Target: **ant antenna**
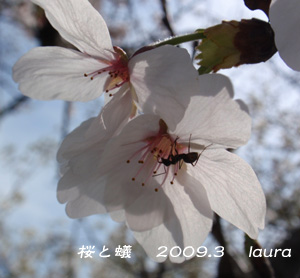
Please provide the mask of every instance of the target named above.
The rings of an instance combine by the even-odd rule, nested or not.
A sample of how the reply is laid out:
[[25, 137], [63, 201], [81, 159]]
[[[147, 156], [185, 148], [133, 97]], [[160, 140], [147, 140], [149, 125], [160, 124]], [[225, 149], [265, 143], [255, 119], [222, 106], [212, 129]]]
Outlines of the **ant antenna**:
[[197, 160], [193, 163], [192, 164], [194, 167], [196, 165], [200, 157], [205, 150], [212, 145], [214, 144], [212, 143], [208, 145], [203, 148], [203, 149], [198, 156]]

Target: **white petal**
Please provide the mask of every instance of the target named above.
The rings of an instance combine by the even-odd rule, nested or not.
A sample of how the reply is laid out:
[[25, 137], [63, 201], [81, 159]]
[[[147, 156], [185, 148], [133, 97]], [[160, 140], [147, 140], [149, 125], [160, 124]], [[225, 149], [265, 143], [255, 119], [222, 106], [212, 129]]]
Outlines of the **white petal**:
[[124, 210], [120, 210], [118, 211], [114, 211], [110, 213], [111, 218], [115, 221], [118, 222], [124, 222], [125, 220], [125, 212]]
[[132, 115], [133, 105], [134, 105], [130, 89], [126, 83], [119, 90], [119, 91], [113, 94], [112, 100], [107, 103], [102, 109], [101, 116], [106, 129], [108, 133], [114, 132], [114, 134], [118, 133], [129, 120]]
[[[68, 162], [67, 171], [60, 180], [58, 184], [57, 193], [58, 200], [63, 203], [73, 200], [77, 198], [81, 195], [89, 195], [95, 197], [96, 193], [90, 194], [91, 191], [100, 189], [101, 182], [103, 184], [101, 180], [101, 176], [99, 173], [99, 163], [102, 152], [101, 147], [101, 141], [100, 145], [93, 145], [88, 148], [73, 158]], [[100, 192], [97, 197], [101, 196]], [[101, 202], [101, 199], [98, 200]]]
[[[232, 99], [233, 95], [233, 89], [229, 79], [223, 75], [215, 74], [203, 75], [199, 77], [199, 95], [191, 97], [191, 101], [182, 120], [172, 132], [180, 138], [180, 141], [188, 141], [191, 134], [191, 142], [206, 145], [213, 143], [213, 147], [220, 145], [230, 148], [235, 148], [245, 144], [249, 139], [251, 132], [251, 119], [244, 104], [240, 101], [238, 102]], [[169, 120], [165, 120], [167, 124]]]
[[[104, 201], [108, 211], [113, 211], [123, 209], [132, 204], [140, 195], [144, 194], [146, 186], [142, 188], [142, 184], [151, 169], [138, 163], [138, 157], [133, 155], [138, 153], [141, 148], [145, 147], [148, 143], [143, 141], [150, 136], [155, 136], [159, 129], [159, 117], [152, 115], [141, 115], [132, 120], [126, 125], [118, 136], [114, 138], [105, 146], [105, 150], [101, 157], [101, 163], [99, 166], [99, 170], [106, 180], [105, 188], [106, 186]], [[134, 182], [132, 177], [136, 177], [141, 168], [142, 170]], [[131, 160], [131, 162], [127, 164], [127, 160]]]
[[300, 19], [299, 15], [300, 11], [300, 0], [278, 0], [270, 7], [270, 19], [271, 25], [275, 33], [275, 42], [280, 55], [285, 62], [288, 66], [295, 70], [300, 71], [300, 38], [299, 34], [300, 24]]
[[[64, 203], [68, 202], [66, 209], [68, 215], [73, 218], [77, 218], [98, 213], [106, 213], [106, 208], [102, 205], [103, 201], [102, 201], [104, 194], [104, 182], [99, 171], [99, 163], [106, 141], [99, 142], [95, 143], [88, 139], [85, 149], [81, 142], [75, 143], [69, 147], [67, 146], [68, 152], [72, 148], [75, 150], [73, 154], [70, 153], [66, 155], [73, 156], [68, 163], [66, 172], [60, 180], [58, 184], [57, 195], [59, 202]], [[82, 150], [76, 151], [76, 145]], [[64, 156], [63, 149], [61, 149], [62, 157]], [[76, 131], [74, 133], [76, 136]]]
[[64, 38], [79, 49], [81, 52], [86, 53], [92, 56], [97, 57], [105, 58], [109, 60], [113, 57], [112, 52], [113, 50], [109, 33], [105, 22], [101, 16], [92, 6], [87, 0], [42, 0], [31, 0], [36, 4], [42, 7], [45, 11], [46, 16], [52, 25], [60, 34]]
[[[206, 190], [211, 207], [218, 215], [230, 222], [253, 238], [256, 238], [258, 234], [258, 228], [263, 229], [266, 210], [266, 204], [265, 197], [260, 184], [252, 168], [244, 161], [236, 155], [221, 149], [215, 150], [206, 150], [201, 156], [195, 168], [189, 165], [187, 169], [188, 173], [200, 182]], [[195, 186], [194, 191], [198, 191], [197, 184], [192, 184]]]
[[130, 76], [130, 81], [136, 92], [138, 100], [138, 104], [144, 113], [155, 113], [164, 119], [169, 117], [169, 123], [170, 127], [177, 124], [184, 114], [184, 111], [190, 100], [190, 96], [197, 93], [197, 85], [198, 74], [192, 63], [191, 59], [188, 53], [185, 49], [179, 48], [173, 46], [167, 45], [135, 55], [129, 62]]
[[[69, 217], [74, 218], [80, 218], [88, 216], [95, 214], [101, 214], [106, 213], [106, 208], [102, 205], [100, 201], [103, 195], [103, 191], [101, 185], [101, 180], [98, 185], [96, 182], [95, 182], [91, 184], [85, 183], [85, 188], [84, 192], [80, 192], [80, 193], [79, 197], [75, 199], [68, 202], [66, 208], [66, 212]], [[88, 194], [85, 192], [88, 191]], [[81, 188], [78, 189], [82, 189], [82, 186]]]
[[159, 122], [160, 118], [155, 115], [141, 115], [130, 121], [124, 128], [119, 135], [119, 136], [111, 140], [105, 148], [105, 152], [103, 153], [101, 167], [101, 172], [104, 174], [108, 173], [112, 171], [121, 165], [125, 162], [136, 152], [141, 148], [148, 144], [144, 140], [151, 136], [157, 135], [159, 128]]
[[[161, 262], [167, 258], [156, 256], [164, 249], [157, 249], [161, 246], [166, 246], [168, 251], [167, 255], [173, 247], [177, 246], [181, 247], [182, 252], [187, 246], [191, 246], [196, 251], [198, 247], [202, 244], [211, 229], [212, 223], [212, 212], [210, 212], [210, 217], [204, 216], [195, 207], [191, 200], [189, 195], [184, 191], [184, 187], [177, 184], [172, 186], [166, 185], [164, 188], [171, 202], [173, 207], [168, 216], [169, 217], [163, 224], [148, 231], [142, 232], [134, 232], [134, 235], [139, 243], [142, 245], [149, 257], [156, 261]], [[182, 254], [177, 257], [169, 256], [171, 262], [180, 263], [189, 258], [185, 257]], [[176, 251], [179, 248], [175, 248], [173, 254], [176, 256]], [[188, 248], [187, 253], [191, 252], [191, 248]]]
[[[122, 209], [132, 203], [138, 196], [144, 192], [140, 183], [135, 183], [130, 179], [136, 174], [137, 169], [132, 167], [128, 167], [127, 161], [137, 149], [135, 144], [126, 145], [126, 140], [122, 137], [118, 140], [120, 136], [114, 139], [110, 137], [116, 134], [114, 130], [106, 130], [103, 124], [98, 124], [98, 121], [102, 122], [102, 115], [114, 110], [105, 108], [98, 117], [84, 124], [70, 134], [63, 143], [59, 151], [58, 158], [64, 162], [69, 159], [67, 166], [67, 171], [59, 182], [58, 189], [58, 198], [60, 202], [68, 202], [73, 201], [83, 195], [89, 198], [83, 200], [95, 200], [106, 206], [109, 212]], [[138, 134], [143, 138], [149, 134], [144, 132], [141, 128], [136, 129], [129, 123], [126, 130], [129, 134], [125, 132], [125, 136], [127, 140], [135, 140], [128, 143], [132, 143], [139, 139]], [[118, 117], [113, 118], [119, 120], [122, 124], [125, 119], [127, 121], [130, 110], [125, 113], [117, 113]], [[141, 126], [148, 132], [149, 130], [144, 121], [136, 120]], [[114, 99], [106, 105], [114, 107]], [[75, 214], [69, 208], [68, 212], [73, 218]], [[127, 98], [127, 93], [124, 93], [121, 98]], [[159, 128], [157, 119], [155, 129]], [[110, 172], [110, 175], [105, 176], [105, 172]], [[119, 126], [114, 124], [115, 128], [118, 130]], [[146, 122], [150, 119], [146, 116]], [[108, 113], [104, 118], [109, 117]], [[77, 212], [76, 207], [72, 207]], [[97, 133], [99, 139], [97, 141]], [[108, 139], [110, 141], [107, 145]]]
[[79, 155], [84, 152], [92, 146], [100, 141], [101, 143], [101, 139], [106, 132], [100, 133], [99, 134], [99, 130], [104, 130], [104, 126], [99, 118], [91, 118], [84, 122], [78, 127], [69, 134], [63, 141], [58, 151], [57, 157], [58, 163], [64, 163]]
[[65, 163], [80, 155], [84, 155], [85, 152], [94, 147], [93, 151], [103, 151], [106, 143], [112, 137], [117, 134], [120, 129], [127, 123], [130, 115], [131, 115], [132, 103], [131, 95], [129, 89], [124, 87], [114, 94], [112, 99], [102, 109], [98, 117], [90, 119], [84, 122], [77, 128], [70, 133], [63, 141], [58, 151], [57, 157], [58, 163]]
[[[66, 211], [69, 216], [73, 218], [78, 218], [98, 213], [105, 213], [106, 209], [101, 203], [103, 196], [104, 187], [102, 186], [103, 182], [99, 173], [98, 166], [103, 147], [101, 144], [92, 143], [92, 140], [88, 140], [85, 148], [82, 143], [73, 141], [73, 146], [70, 138], [68, 143], [65, 148], [62, 144], [61, 151], [61, 156], [64, 157], [64, 150], [70, 151], [71, 149], [75, 150], [73, 154], [67, 152], [65, 157], [70, 156], [72, 157], [68, 163], [66, 168], [67, 170], [59, 181], [57, 191], [57, 197], [60, 203], [67, 203]], [[78, 135], [80, 128], [87, 126], [87, 123], [93, 123], [93, 119], [92, 119], [81, 126], [79, 128], [69, 135], [69, 139], [73, 134]], [[75, 149], [77, 145], [81, 151]]]
[[102, 205], [103, 201], [102, 201], [104, 194], [104, 182], [99, 172], [99, 163], [103, 147], [101, 144], [90, 146], [74, 157], [72, 159], [68, 164], [68, 170], [59, 181], [57, 191], [57, 197], [60, 203], [68, 203], [66, 209], [68, 215], [73, 218], [78, 218], [98, 213], [106, 213], [106, 208]]
[[137, 198], [125, 208], [126, 212], [126, 218], [127, 224], [130, 229], [134, 231], [146, 231], [160, 225], [168, 219], [168, 215], [172, 205], [171, 205], [170, 201], [162, 189], [155, 193], [154, 189], [156, 185], [150, 184], [142, 188], [142, 194], [139, 194], [138, 198]]
[[[129, 208], [140, 196], [155, 193], [154, 190], [159, 184], [152, 184], [150, 188], [142, 185], [149, 173], [151, 169], [142, 165], [137, 162], [138, 158], [132, 159], [133, 154], [146, 144], [144, 143], [134, 143], [124, 146], [115, 144], [116, 140], [111, 140], [107, 146], [101, 160], [102, 162], [99, 168], [101, 172], [108, 173], [102, 177], [105, 179], [105, 189], [103, 201], [106, 207], [109, 212]], [[131, 159], [131, 163], [127, 163], [127, 159]], [[135, 181], [131, 180], [135, 176]], [[139, 229], [138, 227], [134, 229]]]
[[102, 199], [104, 195], [104, 183], [99, 174], [99, 162], [102, 151], [93, 146], [91, 147], [72, 159], [68, 164], [68, 170], [59, 181], [57, 191], [57, 198], [60, 203], [67, 203], [66, 211], [69, 216], [73, 218], [78, 218], [99, 213], [105, 213], [107, 209], [101, 204], [103, 203]]
[[86, 101], [94, 99], [98, 97], [102, 94], [107, 77], [106, 73], [98, 75], [92, 80], [88, 77], [84, 77], [84, 73], [88, 73], [96, 71], [107, 66], [99, 61], [77, 51], [58, 47], [39, 47], [33, 49], [26, 54], [14, 65], [13, 72], [13, 77], [15, 81], [19, 83], [19, 88], [22, 93], [30, 97], [42, 100], [59, 99], [70, 101]]
[[211, 219], [213, 218], [213, 214], [208, 198], [206, 191], [202, 184], [196, 179], [190, 175], [185, 171], [185, 167], [183, 165], [182, 170], [180, 169], [177, 176], [175, 180], [177, 182], [182, 186], [183, 186], [186, 193], [188, 194], [196, 209], [204, 216]]
[[[66, 209], [69, 216], [73, 218], [81, 217], [97, 213], [102, 213], [106, 212], [103, 202], [105, 187], [105, 182], [101, 174], [99, 166], [103, 151], [107, 142], [120, 128], [128, 119], [131, 112], [131, 100], [129, 91], [121, 90], [115, 94], [113, 98], [104, 108], [101, 113], [97, 118], [93, 118], [85, 122], [66, 137], [61, 146], [58, 152], [58, 161], [64, 164], [64, 169], [63, 176], [59, 182], [57, 192], [57, 198], [62, 203], [68, 202]], [[113, 119], [114, 123], [106, 129], [102, 119]], [[114, 110], [119, 108], [118, 105], [123, 105], [124, 109]]]
[[[134, 182], [131, 179], [136, 172], [131, 169], [123, 169], [120, 167], [115, 167], [114, 172], [107, 176], [104, 176], [105, 179], [103, 184], [105, 188], [103, 199], [103, 203], [105, 206], [108, 212], [112, 212], [124, 209], [132, 203], [144, 192], [140, 183]], [[125, 159], [124, 164], [125, 166], [126, 161]]]

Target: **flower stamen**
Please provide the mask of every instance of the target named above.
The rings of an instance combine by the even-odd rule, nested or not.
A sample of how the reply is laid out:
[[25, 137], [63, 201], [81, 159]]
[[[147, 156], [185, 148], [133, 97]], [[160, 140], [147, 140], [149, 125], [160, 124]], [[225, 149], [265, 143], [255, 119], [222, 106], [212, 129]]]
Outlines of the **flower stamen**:
[[[175, 141], [170, 135], [165, 132], [165, 128], [162, 128], [156, 136], [149, 137], [145, 139], [146, 145], [136, 151], [127, 161], [129, 164], [134, 157], [137, 163], [141, 165], [136, 173], [132, 179], [134, 181], [140, 176], [141, 172], [146, 170], [145, 177], [142, 181], [140, 185], [144, 186], [148, 184], [150, 178], [157, 176], [164, 175], [158, 187], [154, 189], [157, 193], [166, 181], [168, 177], [170, 169], [165, 166], [164, 173], [157, 174], [163, 163], [160, 163], [160, 159], [167, 159], [170, 154], [174, 152], [173, 147]], [[178, 171], [178, 165], [175, 165], [176, 171]], [[174, 182], [175, 177], [174, 175], [173, 180]]]
[[[195, 152], [191, 152], [190, 147], [191, 133], [188, 146], [184, 145], [178, 143], [179, 137], [173, 140], [172, 136], [167, 133], [167, 125], [160, 119], [160, 129], [156, 135], [148, 137], [143, 140], [146, 144], [135, 152], [127, 161], [129, 164], [134, 157], [136, 163], [140, 164], [138, 169], [132, 180], [133, 181], [137, 180], [138, 176], [142, 176], [142, 171], [145, 178], [140, 178], [142, 187], [148, 184], [150, 177], [155, 178], [155, 182], [159, 181], [159, 185], [154, 189], [156, 193], [164, 185], [169, 176], [170, 171], [172, 171], [172, 176], [170, 179], [170, 184], [174, 184], [175, 180], [179, 173], [179, 171], [182, 167], [183, 163], [191, 164], [192, 166], [196, 165], [201, 155], [205, 149], [212, 145], [205, 146], [200, 153]], [[163, 164], [165, 172], [159, 173], [159, 170]], [[163, 175], [163, 178], [158, 177]]]
[[[109, 62], [100, 60], [108, 65], [108, 66], [92, 72], [88, 73], [83, 73], [84, 77], [90, 77], [90, 80], [94, 80], [94, 78], [106, 72], [108, 73], [110, 79], [107, 83], [105, 87], [105, 91], [106, 93], [110, 92], [110, 91], [120, 87], [127, 82], [131, 81], [130, 80], [128, 65], [128, 59], [125, 52], [121, 49], [117, 47], [114, 47], [115, 53], [114, 52], [115, 58], [115, 60]], [[108, 95], [112, 97], [112, 94]]]

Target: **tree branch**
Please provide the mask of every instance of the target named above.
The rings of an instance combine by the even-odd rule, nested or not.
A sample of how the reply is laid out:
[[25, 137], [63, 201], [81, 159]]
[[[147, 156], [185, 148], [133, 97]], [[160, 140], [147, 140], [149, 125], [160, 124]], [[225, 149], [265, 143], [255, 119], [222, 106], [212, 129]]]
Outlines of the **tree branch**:
[[0, 111], [0, 118], [11, 112], [13, 112], [21, 105], [25, 102], [29, 100], [29, 98], [23, 95], [16, 98], [9, 104], [4, 108], [1, 110]]
[[174, 32], [172, 27], [170, 23], [167, 7], [166, 0], [161, 0], [160, 3], [161, 1], [161, 5], [163, 12], [163, 14], [162, 21], [165, 26], [168, 30], [171, 36], [175, 36], [175, 32]]

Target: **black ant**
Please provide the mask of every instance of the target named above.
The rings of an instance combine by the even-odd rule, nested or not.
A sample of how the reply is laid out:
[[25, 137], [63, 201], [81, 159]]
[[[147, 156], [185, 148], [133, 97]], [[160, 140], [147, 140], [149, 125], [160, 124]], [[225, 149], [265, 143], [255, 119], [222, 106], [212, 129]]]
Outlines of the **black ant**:
[[[181, 169], [183, 162], [192, 164], [194, 166], [196, 165], [201, 155], [205, 149], [212, 145], [213, 144], [206, 146], [199, 155], [197, 152], [190, 152], [190, 144], [191, 136], [190, 134], [188, 149], [188, 153], [185, 153], [179, 154], [176, 147], [177, 141], [180, 137], [177, 137], [171, 147], [171, 150], [168, 157], [166, 158], [158, 157], [157, 159], [158, 163], [161, 163], [168, 167], [168, 166], [173, 165], [179, 163], [179, 169]], [[173, 147], [176, 153], [177, 154], [173, 155]]]

